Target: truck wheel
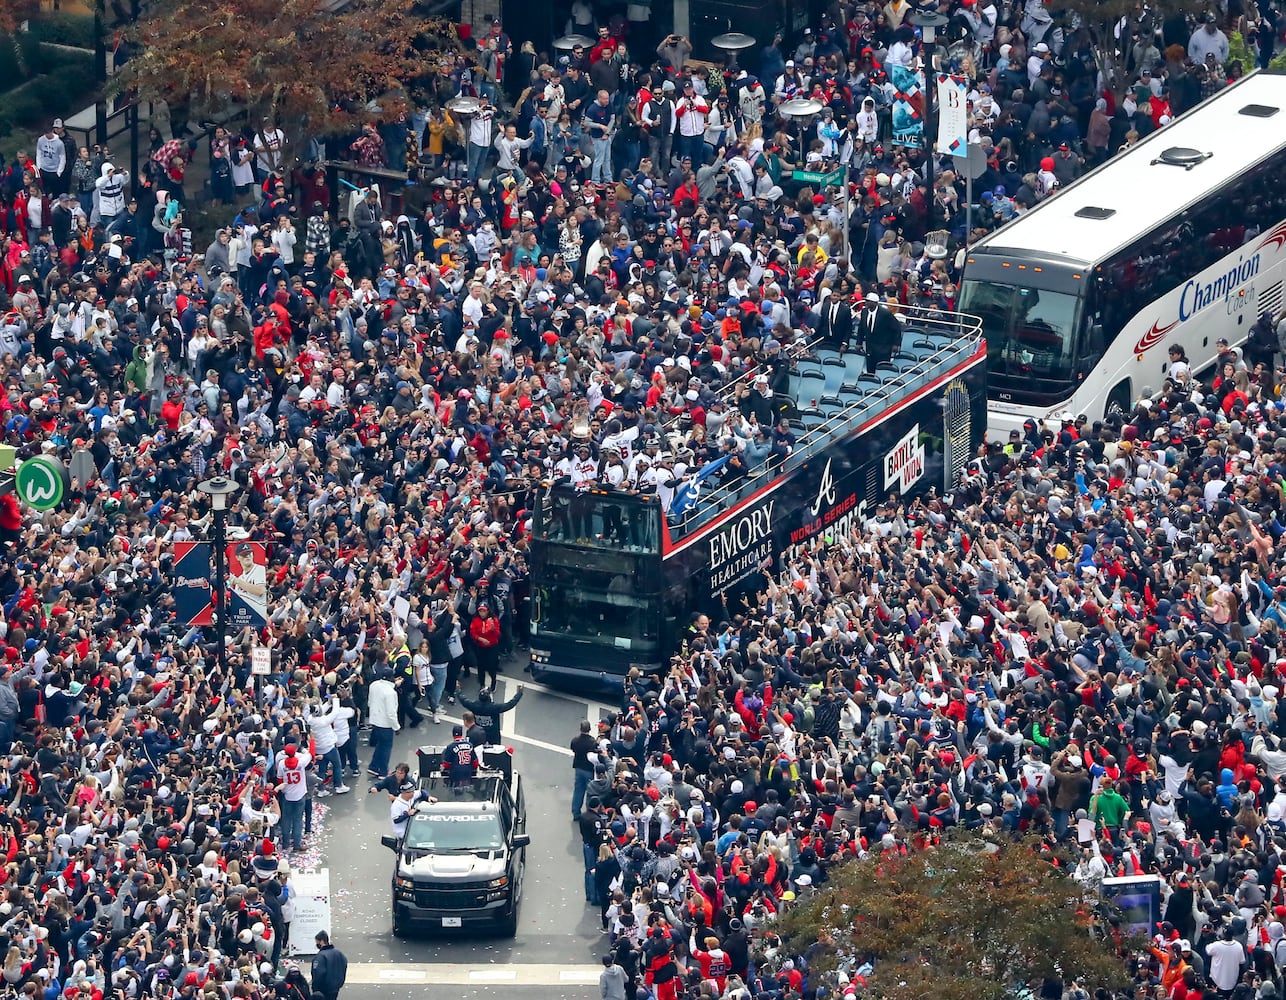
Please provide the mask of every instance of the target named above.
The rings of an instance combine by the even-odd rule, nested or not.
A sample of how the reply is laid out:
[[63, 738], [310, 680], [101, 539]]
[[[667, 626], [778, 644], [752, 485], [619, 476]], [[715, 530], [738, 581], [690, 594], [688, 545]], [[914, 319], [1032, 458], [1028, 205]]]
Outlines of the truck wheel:
[[407, 928], [405, 922], [399, 919], [395, 911], [392, 918], [392, 933], [395, 938], [404, 938], [407, 934]]
[[502, 920], [499, 926], [499, 930], [500, 936], [507, 939], [513, 939], [516, 935], [518, 920], [518, 912], [516, 904], [511, 914]]

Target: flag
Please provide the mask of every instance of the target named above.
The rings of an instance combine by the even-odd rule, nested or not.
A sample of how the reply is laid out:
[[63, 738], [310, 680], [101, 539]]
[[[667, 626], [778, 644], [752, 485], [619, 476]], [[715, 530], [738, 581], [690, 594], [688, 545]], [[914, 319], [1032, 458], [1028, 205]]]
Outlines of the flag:
[[729, 453], [704, 465], [690, 481], [685, 481], [676, 489], [671, 506], [671, 513], [677, 518], [683, 518], [695, 507], [700, 491], [702, 483], [729, 463], [732, 455]]
[[703, 482], [728, 464], [733, 454], [729, 453], [707, 463], [698, 471], [695, 482], [699, 483]]

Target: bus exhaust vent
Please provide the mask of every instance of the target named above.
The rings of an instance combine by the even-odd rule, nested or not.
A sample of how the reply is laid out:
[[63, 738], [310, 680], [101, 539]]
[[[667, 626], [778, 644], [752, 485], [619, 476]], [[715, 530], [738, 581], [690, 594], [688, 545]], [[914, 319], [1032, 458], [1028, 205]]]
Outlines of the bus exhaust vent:
[[1076, 217], [1098, 221], [1106, 220], [1116, 214], [1116, 210], [1112, 209], [1095, 206], [1084, 206], [1074, 213]]
[[1186, 170], [1190, 170], [1199, 164], [1210, 158], [1213, 154], [1186, 147], [1170, 147], [1162, 152], [1158, 158], [1151, 161], [1151, 165], [1163, 164], [1182, 167]]
[[1252, 103], [1245, 106], [1239, 110], [1239, 114], [1246, 116], [1260, 118], [1270, 118], [1276, 115], [1280, 109], [1273, 106]]

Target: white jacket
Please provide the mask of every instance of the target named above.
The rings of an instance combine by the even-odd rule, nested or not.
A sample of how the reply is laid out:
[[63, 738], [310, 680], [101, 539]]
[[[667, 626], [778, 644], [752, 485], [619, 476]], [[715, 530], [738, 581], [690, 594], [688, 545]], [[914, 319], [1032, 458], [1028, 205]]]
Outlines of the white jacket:
[[277, 250], [282, 264], [289, 265], [294, 264], [294, 249], [297, 239], [294, 229], [273, 229], [271, 238], [273, 245]]
[[380, 679], [373, 682], [370, 688], [368, 699], [368, 721], [372, 727], [400, 730], [400, 725], [398, 721], [397, 692], [391, 679]]
[[101, 175], [95, 182], [98, 198], [98, 208], [100, 216], [115, 217], [126, 210], [125, 187], [129, 182], [131, 176], [127, 170], [118, 170], [109, 162], [105, 162], [101, 169]]
[[306, 709], [305, 717], [310, 729], [316, 753], [319, 757], [324, 755], [334, 748], [337, 744], [334, 726], [335, 713], [338, 707], [338, 699], [334, 699], [331, 703], [327, 704], [321, 712], [314, 712]]

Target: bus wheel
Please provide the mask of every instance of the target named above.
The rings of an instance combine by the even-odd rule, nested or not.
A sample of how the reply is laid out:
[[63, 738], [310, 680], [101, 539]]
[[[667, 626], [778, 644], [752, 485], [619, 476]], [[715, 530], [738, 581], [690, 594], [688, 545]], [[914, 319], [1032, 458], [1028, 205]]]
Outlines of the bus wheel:
[[1106, 404], [1104, 416], [1109, 415], [1115, 411], [1123, 415], [1129, 413], [1132, 403], [1131, 382], [1128, 378], [1118, 383], [1109, 394]]

